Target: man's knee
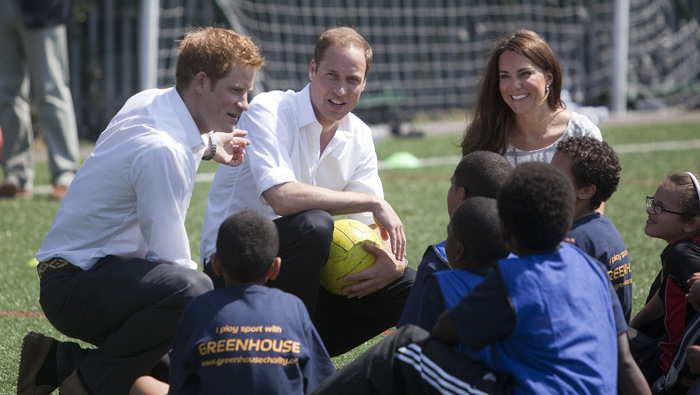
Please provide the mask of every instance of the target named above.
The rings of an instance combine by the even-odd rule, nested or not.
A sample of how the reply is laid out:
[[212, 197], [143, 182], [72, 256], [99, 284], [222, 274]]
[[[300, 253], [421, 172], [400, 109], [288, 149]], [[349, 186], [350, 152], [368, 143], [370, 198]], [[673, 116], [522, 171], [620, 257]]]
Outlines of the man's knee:
[[208, 275], [199, 270], [185, 269], [183, 273], [182, 289], [179, 293], [184, 301], [187, 303], [194, 298], [207, 292], [213, 289], [212, 281]]
[[304, 219], [308, 227], [308, 232], [312, 232], [314, 236], [313, 239], [316, 239], [320, 243], [326, 244], [330, 246], [332, 239], [334, 228], [334, 221], [332, 217], [328, 212], [321, 210], [310, 210], [305, 213], [305, 217]]
[[330, 247], [334, 228], [334, 222], [333, 218], [328, 212], [321, 210], [310, 210], [291, 216], [278, 218], [274, 221], [280, 234], [281, 248], [285, 246], [297, 246], [304, 243], [311, 243], [315, 247], [323, 245]]

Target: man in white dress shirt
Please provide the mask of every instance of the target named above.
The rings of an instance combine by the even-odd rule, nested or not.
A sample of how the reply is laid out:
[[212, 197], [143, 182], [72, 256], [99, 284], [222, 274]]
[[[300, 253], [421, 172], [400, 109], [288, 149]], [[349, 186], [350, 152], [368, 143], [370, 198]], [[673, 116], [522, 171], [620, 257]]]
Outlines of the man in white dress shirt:
[[[218, 227], [226, 217], [247, 207], [263, 213], [272, 218], [279, 229], [282, 264], [279, 276], [268, 284], [301, 297], [330, 355], [335, 356], [351, 349], [396, 324], [415, 276], [415, 271], [406, 268], [403, 224], [392, 207], [384, 198], [371, 131], [368, 126], [352, 113], [365, 86], [373, 52], [364, 38], [349, 27], [328, 29], [318, 40], [309, 70], [310, 83], [301, 91], [274, 91], [257, 95], [241, 119], [241, 127], [249, 131], [251, 142], [245, 163], [237, 168], [219, 166], [208, 197], [200, 252], [205, 272], [211, 275], [215, 285], [223, 285], [206, 263], [215, 250]], [[348, 215], [372, 226], [381, 234], [386, 245], [369, 250], [378, 257], [375, 265], [364, 271], [348, 276], [347, 280], [360, 282], [344, 288], [345, 296], [334, 295], [319, 286], [321, 268], [327, 260], [333, 229], [332, 215]]]
[[207, 28], [189, 33], [180, 45], [176, 68], [176, 87], [146, 90], [130, 98], [100, 136], [93, 152], [83, 164], [72, 183], [37, 254], [40, 283], [40, 304], [50, 322], [63, 334], [96, 345], [97, 349], [83, 350], [76, 343], [60, 342], [31, 331], [24, 339], [18, 376], [18, 394], [49, 394], [57, 388], [63, 393], [126, 394], [137, 377], [151, 373], [167, 381], [167, 370], [157, 374], [171, 345], [180, 315], [189, 300], [213, 288], [210, 280], [191, 259], [188, 239], [184, 223], [200, 160], [213, 160], [234, 167], [243, 162], [247, 143], [246, 132], [234, 128], [239, 117], [248, 108], [247, 93], [252, 88], [255, 73], [264, 62], [259, 50], [251, 40], [230, 30]]

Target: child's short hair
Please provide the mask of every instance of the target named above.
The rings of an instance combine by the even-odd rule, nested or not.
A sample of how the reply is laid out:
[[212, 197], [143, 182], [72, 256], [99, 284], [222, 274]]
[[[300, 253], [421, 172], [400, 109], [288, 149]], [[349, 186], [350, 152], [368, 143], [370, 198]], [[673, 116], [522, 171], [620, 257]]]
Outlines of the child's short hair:
[[[691, 221], [693, 217], [700, 217], [700, 200], [699, 196], [700, 192], [696, 187], [693, 180], [687, 172], [682, 172], [678, 171], [669, 174], [663, 182], [677, 191], [679, 194], [680, 211], [686, 215], [683, 217], [686, 222]], [[700, 174], [696, 173], [693, 173], [696, 179], [700, 179]]]
[[484, 197], [471, 197], [463, 201], [455, 210], [450, 219], [453, 235], [457, 241], [461, 242], [477, 261], [481, 268], [491, 267], [499, 260], [507, 257], [510, 253], [501, 238], [498, 212], [496, 199]]
[[564, 138], [557, 145], [557, 151], [569, 157], [571, 161], [571, 171], [575, 179], [577, 189], [591, 184], [596, 187], [596, 191], [590, 200], [590, 209], [596, 209], [604, 202], [608, 200], [617, 189], [620, 179], [621, 166], [617, 155], [613, 149], [607, 142], [586, 136]]
[[475, 151], [468, 154], [461, 159], [454, 172], [455, 182], [455, 186], [464, 188], [467, 196], [472, 197], [476, 196], [496, 198], [498, 191], [513, 169], [512, 165], [507, 161], [505, 157], [496, 153], [488, 151]]
[[232, 278], [244, 284], [261, 280], [265, 275], [271, 266], [278, 253], [279, 245], [279, 238], [277, 229], [274, 223], [264, 215], [251, 209], [245, 209], [228, 217], [222, 224], [219, 229], [216, 243], [219, 260], [224, 270]]
[[564, 172], [555, 166], [539, 162], [527, 162], [515, 167], [513, 172], [502, 187], [498, 195], [498, 213], [501, 220], [521, 246], [532, 251], [547, 251], [556, 247], [558, 243], [562, 241], [570, 229], [573, 221], [575, 199], [575, 195], [572, 182]]

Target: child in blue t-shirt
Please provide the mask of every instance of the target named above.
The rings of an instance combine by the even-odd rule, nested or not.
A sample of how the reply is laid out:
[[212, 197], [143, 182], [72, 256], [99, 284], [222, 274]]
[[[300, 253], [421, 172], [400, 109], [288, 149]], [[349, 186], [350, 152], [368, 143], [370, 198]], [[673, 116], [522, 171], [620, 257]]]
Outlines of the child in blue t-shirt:
[[275, 225], [265, 216], [252, 210], [246, 209], [227, 218], [220, 227], [217, 239], [217, 251], [210, 262], [217, 275], [223, 275], [227, 287], [212, 290], [192, 300], [183, 313], [174, 341], [171, 357], [169, 394], [221, 394], [234, 392], [244, 394], [305, 394], [336, 370], [300, 299], [293, 295], [264, 285], [268, 279], [274, 279], [279, 272], [281, 260], [277, 255], [279, 239]]
[[507, 257], [509, 252], [502, 242], [500, 237], [498, 213], [495, 199], [484, 197], [472, 197], [463, 201], [452, 213], [450, 222], [447, 227], [447, 239], [445, 243], [445, 252], [453, 270], [443, 270], [428, 275], [425, 280], [423, 294], [419, 310], [417, 325], [428, 331], [432, 329], [441, 313], [456, 304], [462, 297], [470, 292], [496, 265], [499, 260]]
[[630, 322], [632, 307], [632, 277], [630, 260], [626, 246], [617, 228], [607, 217], [596, 211], [602, 204], [608, 200], [617, 189], [620, 178], [621, 168], [617, 154], [608, 143], [589, 137], [568, 137], [559, 142], [551, 164], [560, 168], [570, 177], [574, 185], [576, 201], [573, 225], [568, 235], [577, 247], [606, 265], [608, 276], [613, 285], [622, 306], [626, 322]]
[[[456, 303], [477, 284], [483, 280], [485, 274], [492, 271], [498, 260], [507, 256], [508, 252], [501, 240], [495, 198], [472, 197], [463, 201], [454, 209], [447, 227], [447, 238], [444, 244], [446, 254], [454, 269], [438, 271], [427, 276], [423, 302], [420, 308], [420, 317], [427, 331], [411, 324], [403, 326], [322, 383], [313, 393], [334, 395], [345, 394], [419, 394], [438, 393], [499, 394], [509, 386], [498, 382], [485, 362], [472, 360], [464, 352], [438, 342], [425, 344], [425, 339], [440, 313]], [[421, 346], [415, 345], [409, 353], [418, 348], [421, 352], [406, 356], [399, 348], [415, 341], [421, 341]], [[400, 356], [410, 362], [429, 361], [433, 356], [439, 359], [414, 369], [413, 364], [394, 361]], [[465, 377], [459, 373], [466, 372], [473, 381], [463, 385], [455, 382]], [[444, 384], [449, 388], [438, 388]]]
[[[616, 191], [620, 178], [621, 167], [617, 154], [608, 143], [584, 136], [567, 138], [560, 141], [551, 162], [569, 176], [574, 186], [576, 198], [573, 225], [567, 236], [575, 245], [592, 257], [597, 259], [607, 273], [624, 315], [624, 324], [629, 323], [632, 309], [632, 279], [629, 255], [621, 235], [613, 223], [605, 216], [596, 210]], [[626, 326], [621, 324], [616, 314], [616, 322], [618, 329], [618, 386], [621, 393], [629, 392], [637, 394], [646, 391], [643, 375], [630, 353]], [[614, 309], [620, 308], [614, 305]]]
[[474, 354], [489, 346], [488, 363], [497, 373], [511, 375], [516, 382], [515, 393], [615, 393], [617, 372], [617, 339], [607, 276], [593, 259], [573, 245], [561, 242], [571, 227], [574, 211], [574, 192], [571, 182], [563, 172], [548, 164], [533, 162], [519, 165], [501, 188], [497, 201], [503, 242], [516, 256], [500, 261], [496, 269], [467, 296], [441, 315], [433, 331], [434, 337], [450, 344], [462, 343]]
[[[514, 255], [501, 261], [470, 293], [441, 315], [430, 336], [426, 331], [413, 325], [404, 326], [317, 387], [313, 394], [350, 394], [349, 388], [361, 388], [363, 393], [511, 393], [510, 381], [498, 384], [496, 377], [513, 379], [515, 394], [616, 394], [618, 354], [611, 285], [599, 263], [573, 245], [562, 242], [573, 222], [574, 192], [571, 182], [562, 171], [548, 164], [529, 162], [517, 166], [501, 188], [497, 201], [501, 238]], [[466, 347], [468, 354], [451, 347], [460, 343]]]
[[[488, 151], [475, 151], [463, 157], [455, 169], [450, 181], [451, 185], [447, 195], [447, 206], [450, 217], [459, 204], [469, 197], [482, 197], [495, 198], [500, 187], [513, 169], [509, 162], [501, 155]], [[427, 248], [417, 269], [415, 281], [406, 302], [401, 316], [397, 324], [397, 328], [407, 324], [418, 324], [418, 316], [423, 297], [423, 291], [425, 280], [431, 273], [452, 269], [445, 253], [445, 241]]]

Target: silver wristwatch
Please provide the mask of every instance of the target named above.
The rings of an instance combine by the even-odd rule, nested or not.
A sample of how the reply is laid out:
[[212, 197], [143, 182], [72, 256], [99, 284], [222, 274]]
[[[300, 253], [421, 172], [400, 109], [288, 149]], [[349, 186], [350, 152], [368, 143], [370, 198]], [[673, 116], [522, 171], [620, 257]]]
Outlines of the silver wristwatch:
[[202, 157], [202, 160], [208, 161], [213, 159], [215, 156], [217, 148], [217, 143], [218, 139], [214, 135], [214, 131], [207, 133], [211, 147], [209, 153]]

